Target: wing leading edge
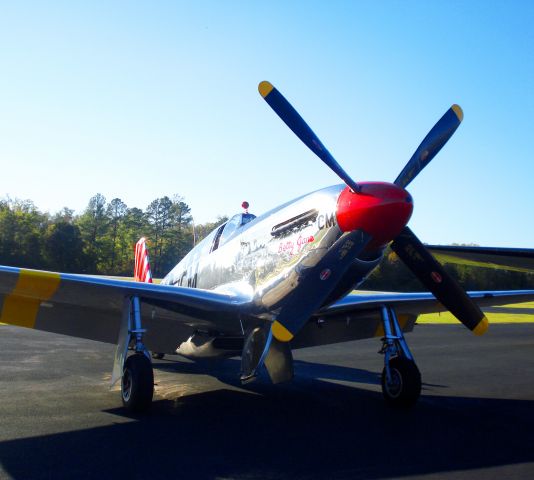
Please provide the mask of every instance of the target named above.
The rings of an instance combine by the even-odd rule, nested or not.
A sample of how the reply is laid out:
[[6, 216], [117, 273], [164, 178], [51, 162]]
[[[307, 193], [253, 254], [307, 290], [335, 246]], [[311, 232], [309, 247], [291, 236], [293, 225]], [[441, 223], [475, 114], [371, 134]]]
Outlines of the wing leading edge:
[[[428, 313], [436, 313], [446, 311], [442, 304], [429, 292], [406, 293], [388, 292], [361, 292], [350, 294], [321, 311], [316, 315], [327, 315], [353, 313], [373, 309], [377, 309], [384, 305], [391, 306], [400, 314], [418, 315]], [[534, 301], [534, 290], [512, 290], [510, 291], [472, 291], [467, 293], [481, 308], [523, 302]]]

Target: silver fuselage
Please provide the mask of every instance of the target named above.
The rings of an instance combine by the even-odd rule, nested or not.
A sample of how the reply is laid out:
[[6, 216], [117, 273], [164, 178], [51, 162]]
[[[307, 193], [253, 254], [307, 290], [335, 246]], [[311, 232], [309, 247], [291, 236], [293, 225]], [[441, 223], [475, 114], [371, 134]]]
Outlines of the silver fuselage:
[[[227, 293], [235, 293], [251, 298], [250, 314], [258, 318], [268, 319], [293, 313], [285, 308], [296, 301], [304, 300], [309, 307], [299, 306], [298, 315], [308, 316], [325, 304], [333, 302], [361, 283], [377, 264], [383, 251], [374, 252], [370, 259], [359, 261], [359, 257], [370, 239], [362, 232], [343, 233], [337, 225], [336, 214], [337, 199], [346, 185], [335, 185], [300, 197], [268, 212], [237, 229], [229, 236], [224, 238], [224, 226], [214, 230], [184, 257], [163, 280], [162, 284], [193, 287]], [[307, 298], [294, 298], [300, 286], [307, 283], [306, 292], [302, 292]], [[221, 243], [215, 248], [219, 235]]]

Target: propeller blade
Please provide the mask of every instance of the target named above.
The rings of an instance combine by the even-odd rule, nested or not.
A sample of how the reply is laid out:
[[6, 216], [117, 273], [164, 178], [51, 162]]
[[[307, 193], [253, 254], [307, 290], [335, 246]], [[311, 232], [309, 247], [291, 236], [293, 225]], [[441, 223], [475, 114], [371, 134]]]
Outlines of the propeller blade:
[[278, 90], [270, 83], [266, 81], [262, 81], [257, 88], [264, 99], [275, 112], [312, 152], [314, 153], [350, 187], [353, 192], [359, 192], [361, 187], [347, 174], [330, 153], [300, 115]]
[[404, 228], [391, 245], [391, 247], [416, 276], [457, 319], [477, 335], [482, 335], [488, 329], [488, 321], [484, 314], [468, 295], [455, 279], [450, 276], [408, 227]]
[[397, 178], [393, 183], [401, 187], [405, 188], [422, 170], [436, 155], [447, 142], [459, 126], [463, 119], [463, 112], [459, 105], [454, 104], [440, 119], [430, 131], [419, 146]]

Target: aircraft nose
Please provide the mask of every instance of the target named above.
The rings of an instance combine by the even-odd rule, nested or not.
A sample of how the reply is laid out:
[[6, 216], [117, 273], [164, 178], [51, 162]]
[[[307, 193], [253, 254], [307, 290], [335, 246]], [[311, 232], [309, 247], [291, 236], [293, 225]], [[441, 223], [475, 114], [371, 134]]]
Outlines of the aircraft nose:
[[394, 239], [410, 219], [413, 209], [413, 203], [411, 195], [404, 189], [393, 184], [382, 182], [365, 182], [359, 184], [361, 188], [360, 192], [354, 194], [348, 186], [340, 194], [337, 202], [336, 217], [339, 228], [344, 232], [361, 230], [371, 235], [372, 239], [367, 249], [379, 248]]

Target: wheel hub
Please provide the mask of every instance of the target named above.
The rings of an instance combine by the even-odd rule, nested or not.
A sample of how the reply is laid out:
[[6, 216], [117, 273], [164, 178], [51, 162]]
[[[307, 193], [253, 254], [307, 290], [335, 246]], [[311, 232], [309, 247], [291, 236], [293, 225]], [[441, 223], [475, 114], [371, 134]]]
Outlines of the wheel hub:
[[131, 395], [132, 383], [131, 377], [129, 369], [125, 369], [122, 379], [122, 394], [123, 398], [127, 403], [129, 400]]
[[396, 398], [400, 395], [402, 391], [403, 385], [402, 377], [399, 371], [395, 368], [390, 368], [390, 376], [389, 381], [386, 381], [385, 385], [387, 392], [392, 398]]

